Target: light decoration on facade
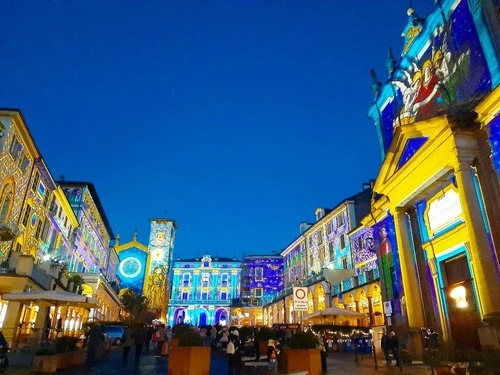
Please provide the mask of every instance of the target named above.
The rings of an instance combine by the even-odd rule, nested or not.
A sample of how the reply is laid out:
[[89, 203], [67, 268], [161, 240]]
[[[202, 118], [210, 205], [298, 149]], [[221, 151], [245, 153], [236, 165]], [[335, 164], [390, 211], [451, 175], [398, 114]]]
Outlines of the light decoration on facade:
[[453, 288], [450, 293], [450, 297], [455, 301], [456, 307], [461, 309], [466, 308], [468, 307], [468, 303], [466, 297], [466, 291], [465, 287], [460, 285]]

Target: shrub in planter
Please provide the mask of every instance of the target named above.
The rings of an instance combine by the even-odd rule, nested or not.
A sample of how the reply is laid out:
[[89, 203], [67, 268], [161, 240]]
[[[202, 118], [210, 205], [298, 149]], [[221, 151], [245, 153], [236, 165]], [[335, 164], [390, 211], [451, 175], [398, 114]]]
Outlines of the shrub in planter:
[[257, 339], [260, 341], [267, 341], [275, 338], [275, 333], [273, 329], [263, 326], [265, 327], [260, 327], [260, 328], [257, 333]]
[[52, 356], [56, 355], [56, 351], [54, 349], [50, 348], [42, 348], [35, 351], [35, 356]]
[[203, 346], [203, 340], [201, 336], [196, 332], [190, 330], [180, 335], [179, 345], [184, 347], [189, 346]]
[[305, 332], [296, 332], [288, 342], [290, 349], [314, 349], [316, 348], [317, 340], [315, 336], [313, 334]]
[[189, 325], [185, 324], [176, 324], [172, 329], [172, 333], [173, 337], [177, 337], [177, 338], [181, 337], [184, 333], [191, 331], [191, 327]]
[[77, 344], [78, 338], [69, 336], [64, 336], [57, 338], [55, 342], [55, 348], [58, 353], [64, 353], [70, 351], [75, 351], [77, 347]]
[[306, 371], [311, 375], [318, 375], [322, 374], [320, 349], [317, 348], [317, 339], [312, 333], [302, 332], [296, 332], [288, 342], [290, 349], [285, 351], [287, 362], [287, 372], [296, 371]]
[[243, 326], [238, 329], [240, 338], [243, 342], [247, 339], [253, 335], [254, 329], [251, 327], [247, 326]]

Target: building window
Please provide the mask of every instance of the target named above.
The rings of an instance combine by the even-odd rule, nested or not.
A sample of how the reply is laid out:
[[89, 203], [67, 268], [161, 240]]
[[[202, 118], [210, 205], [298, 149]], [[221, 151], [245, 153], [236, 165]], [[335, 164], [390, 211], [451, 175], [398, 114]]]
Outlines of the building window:
[[334, 260], [334, 246], [333, 241], [330, 241], [328, 244], [329, 256], [329, 260], [332, 261]]
[[327, 235], [331, 234], [333, 231], [333, 224], [331, 221], [326, 224], [326, 231]]
[[227, 273], [223, 273], [222, 275], [221, 273], [221, 286], [223, 287], [227, 287], [228, 285], [228, 275]]
[[31, 212], [31, 206], [28, 204], [27, 203], [23, 216], [22, 221], [22, 225], [25, 227], [27, 227], [29, 220]]
[[362, 251], [363, 249], [363, 240], [361, 236], [359, 237], [358, 238], [358, 251]]
[[321, 230], [317, 232], [318, 240], [318, 244], [321, 245], [323, 244], [323, 231]]
[[30, 162], [30, 161], [27, 156], [23, 153], [20, 159], [19, 160], [19, 167], [23, 173], [26, 173], [28, 169]]
[[262, 281], [263, 279], [263, 267], [256, 267], [255, 270], [255, 280], [258, 281]]
[[50, 193], [47, 191], [44, 196], [43, 203], [43, 205], [46, 209], [49, 201]]
[[31, 186], [31, 190], [34, 192], [36, 192], [37, 191], [40, 180], [40, 174], [35, 172]]
[[344, 218], [344, 214], [342, 213], [337, 216], [337, 227], [340, 227], [344, 225], [345, 223]]
[[38, 241], [41, 238], [42, 230], [43, 227], [45, 222], [44, 221], [40, 219], [40, 221], [39, 219], [36, 226], [35, 237]]
[[188, 273], [184, 273], [183, 276], [183, 286], [189, 286], [190, 280], [190, 274]]
[[342, 263], [342, 267], [343, 269], [347, 269], [349, 268], [348, 265], [348, 258], [346, 257], [342, 257], [341, 261]]
[[208, 293], [206, 292], [202, 292], [201, 297], [202, 300], [207, 300], [208, 298]]
[[202, 273], [202, 287], [207, 287], [209, 286], [209, 282], [210, 274], [208, 273]]
[[263, 289], [261, 288], [255, 288], [254, 290], [254, 294], [255, 298], [262, 298], [263, 294]]
[[11, 144], [9, 151], [10, 155], [15, 159], [13, 160], [17, 160], [22, 149], [22, 146], [17, 139], [17, 138], [14, 137]]
[[341, 249], [345, 249], [346, 245], [346, 236], [345, 234], [341, 234], [340, 239], [340, 243]]
[[5, 222], [5, 224], [8, 220], [10, 209], [13, 202], [13, 194], [12, 185], [10, 184], [6, 184], [2, 194], [2, 196], [0, 199], [0, 223]]
[[45, 220], [43, 225], [42, 236], [41, 234], [42, 238], [41, 236], [42, 241], [46, 242], [50, 225], [48, 220]]
[[188, 298], [188, 294], [187, 292], [183, 292], [182, 295], [182, 300], [187, 300]]
[[226, 300], [227, 298], [227, 292], [221, 292], [221, 300]]

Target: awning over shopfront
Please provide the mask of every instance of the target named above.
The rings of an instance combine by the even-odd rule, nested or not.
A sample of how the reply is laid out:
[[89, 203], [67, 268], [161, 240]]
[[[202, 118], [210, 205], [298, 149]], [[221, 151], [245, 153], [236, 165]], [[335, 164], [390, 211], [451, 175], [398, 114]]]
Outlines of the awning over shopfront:
[[86, 308], [97, 307], [97, 303], [90, 298], [82, 295], [61, 290], [50, 290], [48, 291], [36, 291], [16, 293], [9, 293], [1, 296], [2, 300], [17, 302], [24, 304], [30, 304], [32, 303], [39, 306], [55, 306], [68, 305], [74, 307], [82, 307]]
[[365, 314], [354, 311], [336, 307], [331, 307], [326, 309], [302, 316], [301, 320], [304, 322], [307, 321], [330, 322], [334, 322], [336, 320], [345, 320], [363, 318], [367, 315]]

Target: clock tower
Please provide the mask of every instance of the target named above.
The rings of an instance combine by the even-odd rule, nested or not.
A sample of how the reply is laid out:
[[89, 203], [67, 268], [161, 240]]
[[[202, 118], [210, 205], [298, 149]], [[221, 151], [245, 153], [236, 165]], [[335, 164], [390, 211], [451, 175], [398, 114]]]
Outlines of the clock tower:
[[169, 298], [168, 294], [169, 274], [172, 259], [172, 255], [174, 244], [176, 225], [175, 221], [168, 219], [151, 219], [150, 233], [148, 247], [148, 257], [146, 265], [146, 272], [144, 280], [143, 295], [148, 297], [149, 305], [150, 309], [157, 312], [157, 317], [166, 322], [167, 303]]

